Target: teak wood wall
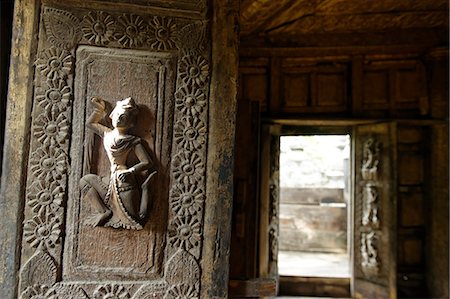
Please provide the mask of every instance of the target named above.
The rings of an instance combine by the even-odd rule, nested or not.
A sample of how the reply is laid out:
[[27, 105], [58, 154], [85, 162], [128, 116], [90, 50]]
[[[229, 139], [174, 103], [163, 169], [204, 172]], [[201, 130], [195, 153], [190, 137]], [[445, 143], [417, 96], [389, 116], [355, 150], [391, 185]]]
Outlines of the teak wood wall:
[[259, 262], [261, 253], [266, 252], [266, 248], [258, 248], [259, 235], [258, 228], [260, 209], [265, 208], [260, 199], [259, 189], [261, 170], [259, 162], [260, 152], [261, 125], [264, 121], [273, 122], [297, 123], [305, 119], [314, 124], [338, 125], [343, 119], [347, 122], [375, 120], [397, 121], [398, 125], [397, 140], [397, 188], [398, 192], [397, 239], [397, 288], [399, 297], [433, 297], [448, 296], [448, 87], [448, 49], [419, 46], [374, 46], [368, 47], [267, 48], [241, 48], [237, 118], [234, 204], [230, 266], [230, 279], [248, 279], [258, 277], [261, 271]]

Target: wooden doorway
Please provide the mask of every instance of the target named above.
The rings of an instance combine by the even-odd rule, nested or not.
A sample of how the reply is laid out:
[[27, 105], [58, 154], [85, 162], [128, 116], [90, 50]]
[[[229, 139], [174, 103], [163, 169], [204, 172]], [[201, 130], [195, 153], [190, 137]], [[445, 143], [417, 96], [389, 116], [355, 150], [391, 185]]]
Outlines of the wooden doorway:
[[[330, 296], [335, 297], [366, 296], [387, 297], [395, 295], [395, 282], [394, 278], [395, 268], [395, 254], [391, 251], [394, 246], [395, 225], [393, 221], [396, 209], [395, 196], [392, 192], [393, 180], [395, 171], [392, 166], [395, 146], [391, 135], [395, 128], [388, 124], [376, 124], [362, 125], [348, 122], [346, 126], [298, 126], [276, 125], [263, 130], [262, 141], [261, 174], [261, 208], [260, 245], [263, 252], [266, 245], [268, 256], [260, 255], [262, 265], [268, 265], [267, 274], [279, 278], [279, 296]], [[301, 275], [300, 276], [286, 275], [279, 271], [282, 261], [279, 253], [285, 246], [281, 229], [283, 225], [283, 214], [282, 194], [285, 193], [280, 182], [280, 137], [288, 135], [346, 133], [351, 133], [352, 138], [351, 147], [352, 148], [350, 178], [350, 200], [352, 208], [349, 213], [348, 218], [351, 270], [347, 278], [339, 278], [331, 273], [325, 277]], [[264, 169], [269, 169], [268, 174], [263, 173]], [[269, 154], [270, 160], [263, 155]], [[264, 132], [270, 133], [264, 138]], [[264, 200], [268, 200], [268, 204], [264, 205]], [[370, 169], [374, 175], [368, 174]], [[264, 207], [268, 208], [265, 212]]]

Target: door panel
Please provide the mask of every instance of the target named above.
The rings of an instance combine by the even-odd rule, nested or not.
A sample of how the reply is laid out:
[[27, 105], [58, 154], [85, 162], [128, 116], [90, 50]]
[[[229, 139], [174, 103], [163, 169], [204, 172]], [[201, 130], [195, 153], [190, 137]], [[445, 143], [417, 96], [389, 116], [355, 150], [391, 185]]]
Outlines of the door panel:
[[[232, 84], [211, 84], [211, 40], [208, 33], [211, 27], [206, 16], [208, 1], [156, 1], [64, 1], [43, 1], [39, 11], [38, 42], [35, 54], [34, 97], [25, 100], [32, 106], [29, 150], [26, 190], [19, 270], [18, 296], [22, 298], [40, 297], [47, 298], [157, 298], [200, 297], [200, 293], [212, 292], [218, 297], [226, 297], [226, 286], [216, 283], [227, 279], [225, 270], [220, 271], [225, 277], [215, 277], [211, 272], [220, 264], [226, 264], [228, 226], [217, 223], [228, 223], [231, 209], [226, 201], [231, 199], [230, 166], [234, 127], [227, 117], [234, 115]], [[120, 99], [134, 97], [139, 113], [135, 115], [136, 125], [128, 133], [139, 138], [126, 137], [143, 148], [124, 161], [112, 163], [111, 153], [104, 149], [101, 135], [94, 137], [87, 128], [97, 109], [91, 101], [92, 96], [104, 98], [105, 112], [97, 121], [103, 126], [113, 128], [108, 116]], [[136, 189], [143, 194], [151, 193], [147, 217], [139, 220], [139, 225], [119, 225], [110, 219], [93, 227], [88, 224], [94, 206], [85, 199], [91, 190], [82, 188], [80, 178], [92, 174], [107, 181], [97, 180], [98, 189], [105, 190], [104, 203], [110, 209], [113, 197], [121, 210], [129, 213], [134, 202], [124, 209], [120, 197]], [[148, 184], [140, 171], [130, 168], [137, 180], [130, 186], [112, 177], [120, 167], [134, 165], [141, 159], [142, 151], [147, 153], [157, 174]], [[218, 82], [232, 82], [238, 68], [223, 67], [221, 72], [212, 72]], [[233, 59], [237, 54], [232, 33], [218, 35], [217, 39], [227, 39], [230, 52], [221, 61]], [[234, 3], [216, 4], [217, 14], [235, 18]], [[217, 218], [215, 191], [224, 187], [219, 197], [224, 207]], [[209, 101], [210, 85], [215, 86], [213, 93], [223, 102]], [[120, 152], [130, 150], [118, 140], [114, 149]], [[219, 148], [207, 161], [208, 147]], [[223, 115], [217, 116], [218, 105]], [[4, 298], [12, 298], [12, 290]], [[216, 58], [224, 54], [215, 52]], [[217, 117], [210, 119], [209, 112]]]
[[355, 171], [354, 180], [354, 195], [353, 258], [353, 293], [356, 298], [396, 298], [396, 213], [397, 209], [395, 164], [396, 160], [396, 125], [391, 123], [374, 124], [357, 126], [354, 130], [353, 140], [354, 144], [354, 166]]

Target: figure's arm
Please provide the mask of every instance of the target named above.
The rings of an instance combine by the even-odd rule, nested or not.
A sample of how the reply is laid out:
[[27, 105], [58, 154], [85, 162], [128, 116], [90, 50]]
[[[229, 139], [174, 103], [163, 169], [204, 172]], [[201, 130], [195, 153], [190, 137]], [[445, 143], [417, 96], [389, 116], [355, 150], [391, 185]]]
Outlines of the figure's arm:
[[136, 156], [139, 160], [140, 162], [133, 166], [132, 169], [136, 172], [140, 172], [146, 170], [148, 170], [151, 166], [151, 160], [149, 155], [142, 144], [138, 143], [134, 148]]
[[[156, 173], [156, 171], [152, 171], [147, 177], [141, 186], [141, 190], [142, 192], [139, 212], [139, 216], [142, 221], [147, 215], [150, 203], [150, 193], [149, 186], [150, 180]], [[133, 171], [138, 171], [147, 170], [151, 168], [151, 160], [147, 152], [141, 143], [140, 143], [135, 146], [135, 153], [138, 158], [141, 161], [132, 168], [136, 169]]]
[[91, 100], [92, 106], [93, 104], [94, 109], [93, 113], [90, 115], [87, 121], [87, 127], [93, 131], [93, 132], [102, 137], [104, 133], [110, 131], [110, 129], [100, 123], [101, 120], [105, 114], [105, 102], [101, 99], [97, 97], [93, 97]]

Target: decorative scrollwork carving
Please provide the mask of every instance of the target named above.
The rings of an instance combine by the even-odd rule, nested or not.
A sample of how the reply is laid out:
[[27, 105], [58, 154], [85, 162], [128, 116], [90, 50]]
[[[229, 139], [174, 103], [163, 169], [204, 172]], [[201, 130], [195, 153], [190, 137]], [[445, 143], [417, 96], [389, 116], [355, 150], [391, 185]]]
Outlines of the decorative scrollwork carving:
[[[28, 287], [33, 286], [46, 286], [53, 285], [57, 280], [57, 268], [56, 264], [53, 259], [48, 253], [48, 252], [44, 250], [42, 251], [37, 251], [25, 264], [22, 269], [20, 273], [20, 280], [21, 290], [27, 289]], [[36, 288], [35, 291], [43, 289], [40, 287]], [[33, 289], [32, 287], [28, 293], [31, 294]]]
[[[82, 6], [70, 12], [43, 5], [42, 12], [43, 25], [40, 29], [39, 36], [48, 37], [39, 42], [36, 66], [34, 107], [32, 113], [32, 126], [23, 239], [24, 251], [21, 278], [25, 286], [20, 288], [21, 298], [49, 298], [53, 299], [84, 298], [130, 298], [135, 291], [133, 298], [140, 299], [156, 297], [177, 298], [181, 297], [198, 298], [200, 290], [200, 258], [202, 239], [203, 209], [205, 198], [205, 179], [208, 108], [207, 102], [209, 73], [207, 27], [207, 22], [184, 18], [138, 14], [119, 14], [115, 11], [88, 11]], [[167, 137], [173, 159], [166, 175], [171, 178], [170, 183], [169, 201], [170, 208], [167, 226], [167, 237], [168, 255], [163, 259], [168, 261], [164, 275], [165, 283], [157, 284], [150, 282], [134, 283], [129, 287], [111, 282], [87, 286], [83, 283], [75, 284], [56, 282], [61, 272], [61, 225], [65, 222], [64, 205], [69, 170], [70, 130], [72, 123], [72, 108], [74, 59], [73, 50], [81, 40], [83, 44], [152, 50], [171, 53], [157, 53], [180, 58], [177, 65], [173, 59], [173, 81], [176, 73], [175, 102], [168, 105], [174, 113], [170, 127], [175, 131]], [[137, 80], [143, 76], [136, 71]], [[199, 5], [204, 5], [204, 1], [198, 0]], [[165, 87], [161, 87], [159, 91], [165, 92]], [[147, 70], [140, 72], [145, 75]]]
[[370, 184], [364, 185], [363, 196], [363, 200], [362, 223], [364, 225], [370, 225], [375, 228], [379, 227], [378, 208], [378, 192], [376, 186]]
[[361, 173], [363, 180], [377, 180], [378, 178], [379, 154], [380, 146], [379, 142], [372, 138], [370, 138], [364, 143], [363, 150], [363, 159], [364, 159], [362, 164]]
[[96, 12], [90, 12], [88, 15], [84, 16], [81, 29], [83, 33], [85, 39], [87, 39], [90, 43], [98, 45], [106, 45], [114, 39], [115, 22], [114, 18], [110, 15], [102, 11], [98, 11]]
[[369, 232], [363, 232], [361, 235], [361, 249], [360, 247], [361, 255], [361, 262], [362, 270], [377, 273], [379, 268], [379, 263], [377, 243], [378, 239], [377, 234], [374, 230]]
[[48, 37], [49, 42], [54, 46], [59, 48], [63, 48], [69, 50], [73, 48], [78, 43], [81, 38], [79, 28], [78, 26], [79, 22], [78, 18], [77, 18], [69, 12], [58, 9], [47, 7], [45, 7], [43, 17], [44, 23]]
[[191, 254], [183, 250], [179, 250], [168, 260], [166, 268], [166, 280], [169, 285], [173, 285], [183, 283], [190, 285], [196, 285], [200, 276], [200, 269], [199, 264], [195, 257]]
[[204, 51], [206, 46], [206, 33], [207, 23], [203, 21], [197, 22], [189, 24], [185, 26], [178, 31], [177, 38], [177, 45], [180, 50], [184, 53], [188, 55], [196, 55]]

